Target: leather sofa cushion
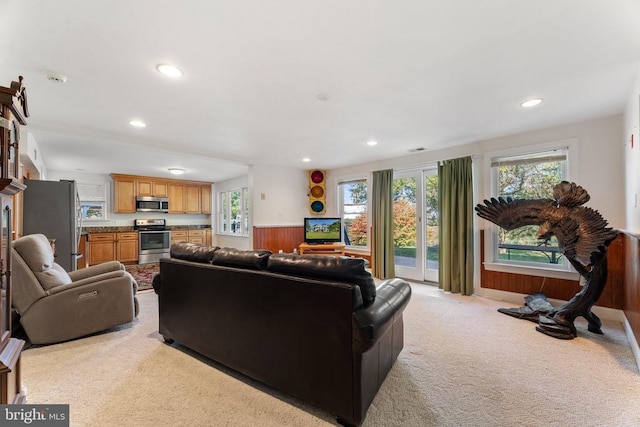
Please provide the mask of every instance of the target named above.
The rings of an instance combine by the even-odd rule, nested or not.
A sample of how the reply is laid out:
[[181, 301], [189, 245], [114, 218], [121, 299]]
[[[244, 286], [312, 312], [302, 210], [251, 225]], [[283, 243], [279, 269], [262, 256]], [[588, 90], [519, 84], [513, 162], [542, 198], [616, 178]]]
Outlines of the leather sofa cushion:
[[371, 275], [365, 268], [365, 260], [360, 258], [338, 257], [310, 255], [275, 254], [269, 257], [267, 269], [269, 271], [286, 274], [296, 275], [305, 277], [327, 279], [350, 283], [354, 283], [358, 285], [361, 291], [362, 297], [365, 302], [372, 301], [376, 295], [376, 289], [374, 281]]
[[256, 270], [265, 270], [267, 266], [268, 260], [272, 253], [271, 251], [265, 250], [239, 250], [239, 249], [223, 247], [215, 251], [212, 262], [213, 265], [218, 265], [230, 267], [245, 268]]
[[172, 244], [170, 250], [170, 256], [174, 258], [196, 262], [205, 263], [211, 263], [215, 252], [220, 247], [214, 246], [216, 247], [185, 242]]

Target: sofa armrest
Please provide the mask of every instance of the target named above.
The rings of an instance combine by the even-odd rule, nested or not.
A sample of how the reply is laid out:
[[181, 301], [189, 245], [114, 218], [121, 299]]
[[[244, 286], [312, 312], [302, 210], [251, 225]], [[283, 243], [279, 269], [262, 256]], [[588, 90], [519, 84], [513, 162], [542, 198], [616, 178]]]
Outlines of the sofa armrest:
[[53, 288], [48, 291], [48, 295], [52, 295], [56, 294], [80, 287], [112, 279], [126, 278], [130, 280], [130, 277], [126, 271], [122, 270], [112, 271], [96, 275], [79, 280], [68, 284], [57, 286]]
[[94, 276], [108, 272], [115, 271], [124, 271], [124, 265], [117, 261], [110, 261], [104, 263], [69, 272], [68, 273], [73, 282], [81, 280], [89, 277]]
[[405, 280], [396, 278], [386, 280], [379, 285], [376, 290], [376, 298], [370, 303], [365, 305], [353, 313], [353, 351], [362, 354], [369, 350], [388, 329], [390, 328], [397, 317], [401, 316], [404, 309], [410, 300], [411, 292], [411, 287]]

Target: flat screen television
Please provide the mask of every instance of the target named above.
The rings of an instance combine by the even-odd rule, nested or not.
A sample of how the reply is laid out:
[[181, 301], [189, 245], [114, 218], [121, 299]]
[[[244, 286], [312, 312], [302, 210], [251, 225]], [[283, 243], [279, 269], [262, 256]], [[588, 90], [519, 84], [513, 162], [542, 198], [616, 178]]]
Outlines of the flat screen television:
[[320, 244], [340, 242], [342, 230], [341, 218], [325, 218], [304, 218], [304, 239], [306, 244]]

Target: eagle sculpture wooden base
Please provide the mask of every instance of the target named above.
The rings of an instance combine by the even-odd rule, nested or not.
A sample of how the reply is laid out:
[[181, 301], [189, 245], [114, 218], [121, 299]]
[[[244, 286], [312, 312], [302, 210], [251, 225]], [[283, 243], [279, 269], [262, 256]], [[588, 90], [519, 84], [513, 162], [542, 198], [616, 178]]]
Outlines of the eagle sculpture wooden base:
[[494, 198], [476, 206], [475, 210], [479, 216], [509, 231], [526, 225], [535, 225], [539, 226], [536, 238], [546, 242], [555, 234], [561, 251], [576, 270], [584, 279], [584, 286], [571, 300], [559, 307], [554, 308], [547, 302], [545, 294], [533, 294], [525, 298], [525, 306], [515, 309], [499, 309], [500, 312], [516, 317], [537, 322], [536, 330], [553, 337], [561, 339], [574, 339], [577, 335], [574, 320], [581, 315], [588, 321], [588, 330], [595, 333], [602, 333], [600, 319], [590, 310], [601, 295], [607, 280], [607, 247], [616, 237], [618, 232], [609, 227], [598, 211], [581, 206], [591, 199], [586, 190], [576, 184], [564, 181], [553, 188], [553, 199], [528, 199]]

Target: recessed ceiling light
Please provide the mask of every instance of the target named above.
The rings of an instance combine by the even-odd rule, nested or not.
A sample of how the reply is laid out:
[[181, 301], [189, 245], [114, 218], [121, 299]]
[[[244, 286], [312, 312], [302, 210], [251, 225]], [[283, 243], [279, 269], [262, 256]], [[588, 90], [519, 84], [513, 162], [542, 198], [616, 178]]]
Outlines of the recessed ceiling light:
[[528, 108], [536, 106], [542, 103], [543, 101], [543, 99], [539, 98], [532, 98], [534, 99], [530, 99], [521, 103], [521, 107], [526, 108]]
[[185, 169], [179, 168], [168, 168], [169, 172], [175, 175], [182, 175], [185, 171]]
[[305, 157], [301, 160], [304, 162], [310, 162], [311, 160], [310, 158], [306, 157]]
[[378, 142], [374, 140], [370, 140], [365, 144], [369, 146], [374, 146], [378, 144]]
[[168, 64], [159, 64], [156, 68], [159, 72], [168, 77], [175, 78], [183, 77], [182, 76], [183, 74], [181, 70], [175, 66]]
[[146, 126], [146, 125], [143, 121], [135, 119], [129, 121], [129, 124], [134, 127], [141, 128], [147, 127]]

